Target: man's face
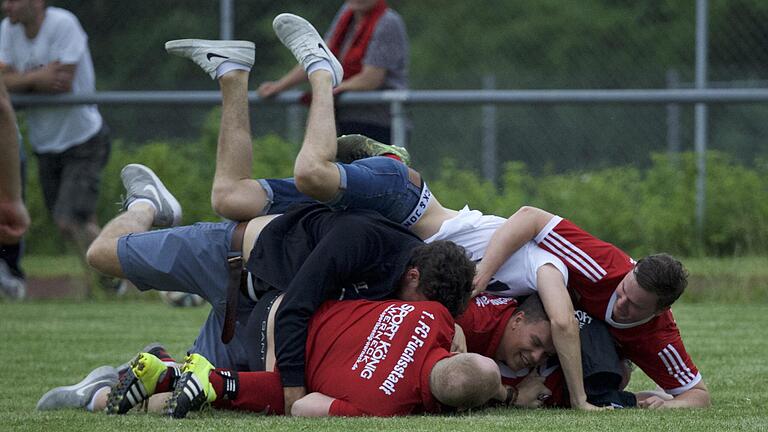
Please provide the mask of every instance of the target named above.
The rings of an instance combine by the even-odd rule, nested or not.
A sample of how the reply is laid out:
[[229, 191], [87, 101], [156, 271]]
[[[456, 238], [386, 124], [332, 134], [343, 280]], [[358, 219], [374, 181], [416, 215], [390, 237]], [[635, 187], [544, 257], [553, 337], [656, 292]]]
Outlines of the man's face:
[[7, 16], [12, 24], [22, 23], [23, 24], [30, 22], [34, 19], [36, 12], [33, 4], [35, 0], [2, 0], [2, 9], [5, 16]]
[[510, 318], [495, 357], [505, 363], [510, 369], [517, 371], [527, 368], [531, 368], [543, 363], [549, 356], [556, 354], [551, 334], [551, 326], [549, 322], [542, 320], [532, 323], [528, 322], [523, 313], [517, 313]]
[[656, 307], [658, 300], [658, 296], [644, 289], [638, 284], [633, 270], [624, 277], [615, 290], [616, 294], [616, 300], [613, 306], [612, 315], [613, 319], [619, 323], [632, 323], [640, 321], [659, 313]]

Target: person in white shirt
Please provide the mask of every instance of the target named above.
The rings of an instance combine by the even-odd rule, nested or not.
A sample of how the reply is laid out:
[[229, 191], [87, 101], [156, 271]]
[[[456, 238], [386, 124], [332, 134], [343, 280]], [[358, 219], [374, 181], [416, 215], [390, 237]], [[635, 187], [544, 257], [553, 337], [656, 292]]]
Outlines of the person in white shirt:
[[[110, 153], [108, 129], [95, 105], [77, 105], [73, 106], [37, 107], [27, 109], [28, 139], [38, 159], [39, 177], [46, 206], [58, 228], [67, 239], [74, 242], [83, 257], [87, 247], [100, 232], [95, 213], [102, 172]], [[44, 0], [3, 0], [2, 7], [5, 18], [0, 25], [0, 68], [4, 82], [10, 92], [21, 93], [90, 93], [94, 91], [94, 71], [88, 44], [88, 37], [77, 19], [71, 12], [55, 7], [47, 7]]]

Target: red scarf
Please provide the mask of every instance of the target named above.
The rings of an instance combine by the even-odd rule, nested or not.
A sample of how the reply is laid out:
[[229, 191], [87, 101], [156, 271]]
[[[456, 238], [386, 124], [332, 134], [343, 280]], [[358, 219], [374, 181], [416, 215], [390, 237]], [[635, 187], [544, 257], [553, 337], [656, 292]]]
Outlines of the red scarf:
[[388, 6], [385, 0], [379, 0], [377, 4], [365, 15], [362, 22], [359, 26], [349, 48], [343, 58], [339, 57], [340, 52], [348, 31], [353, 30], [352, 23], [354, 15], [353, 11], [348, 9], [340, 16], [330, 40], [329, 47], [333, 53], [340, 61], [344, 70], [345, 77], [350, 77], [359, 73], [362, 69], [362, 61], [378, 21], [385, 12]]

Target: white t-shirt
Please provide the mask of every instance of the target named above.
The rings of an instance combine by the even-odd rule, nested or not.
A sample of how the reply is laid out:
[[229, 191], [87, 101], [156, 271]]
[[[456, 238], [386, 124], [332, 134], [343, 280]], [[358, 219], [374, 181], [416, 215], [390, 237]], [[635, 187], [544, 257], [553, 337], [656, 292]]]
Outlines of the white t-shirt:
[[[489, 284], [489, 288], [493, 288], [493, 294], [507, 296], [518, 296], [531, 294], [537, 290], [537, 269], [546, 264], [552, 264], [562, 273], [566, 286], [568, 281], [568, 273], [566, 265], [553, 254], [540, 248], [534, 241], [529, 241], [514, 253], [498, 270]], [[454, 217], [444, 222], [436, 234], [424, 241], [428, 243], [437, 240], [446, 240], [451, 241], [465, 248], [471, 259], [475, 261], [482, 259], [492, 235], [507, 219], [491, 215], [484, 215], [476, 210], [471, 210], [466, 206]], [[498, 285], [494, 286], [494, 282], [505, 284], [506, 288]]]
[[[55, 61], [77, 65], [72, 85], [72, 93], [94, 93], [94, 70], [87, 42], [87, 36], [76, 17], [70, 12], [60, 8], [48, 7], [38, 35], [33, 39], [27, 39], [22, 24], [11, 24], [9, 19], [5, 18], [0, 25], [0, 61], [11, 66], [20, 72], [26, 72], [43, 66]], [[80, 105], [76, 106], [28, 108], [29, 140], [36, 153], [59, 153], [86, 141], [97, 133], [102, 125], [102, 117], [95, 105]]]

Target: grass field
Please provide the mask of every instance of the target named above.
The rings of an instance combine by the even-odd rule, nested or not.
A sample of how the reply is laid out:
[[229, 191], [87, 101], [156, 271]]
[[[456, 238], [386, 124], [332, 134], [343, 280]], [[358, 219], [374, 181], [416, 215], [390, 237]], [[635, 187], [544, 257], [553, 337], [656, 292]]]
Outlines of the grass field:
[[[669, 430], [700, 431], [744, 430], [768, 431], [768, 336], [768, 305], [761, 303], [744, 304], [686, 303], [676, 306], [675, 313], [688, 349], [704, 376], [713, 398], [714, 407], [707, 410], [681, 410], [668, 412], [629, 410], [590, 414], [561, 410], [526, 411], [520, 410], [494, 410], [449, 417], [424, 416], [394, 419], [339, 419], [307, 420], [249, 415], [239, 413], [207, 411], [183, 421], [174, 421], [154, 415], [131, 414], [117, 418], [77, 411], [34, 412], [35, 401], [49, 388], [77, 382], [92, 369], [103, 364], [118, 364], [127, 360], [148, 342], [160, 340], [179, 358], [190, 344], [207, 313], [207, 308], [173, 309], [156, 302], [131, 300], [94, 303], [57, 302], [37, 302], [18, 304], [0, 304], [0, 335], [3, 364], [0, 370], [0, 430], [97, 430], [101, 431], [150, 430], [360, 430], [424, 430], [467, 431], [510, 430], [533, 431], [574, 430], [640, 431]], [[641, 373], [636, 373], [631, 384], [634, 390], [651, 388], [653, 384]]]

